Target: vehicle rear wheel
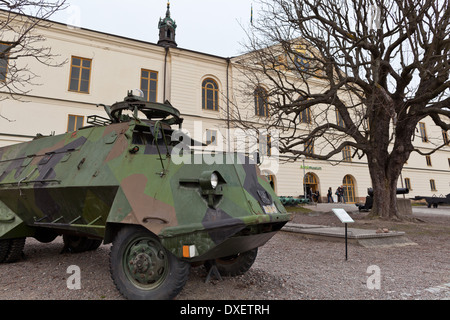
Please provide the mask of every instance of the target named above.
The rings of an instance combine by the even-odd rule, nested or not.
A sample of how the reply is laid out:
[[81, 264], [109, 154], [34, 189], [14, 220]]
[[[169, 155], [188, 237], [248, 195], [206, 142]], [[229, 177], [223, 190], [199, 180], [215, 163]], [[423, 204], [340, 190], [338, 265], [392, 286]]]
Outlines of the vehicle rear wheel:
[[117, 288], [125, 298], [138, 300], [151, 299], [155, 300], [172, 299], [182, 290], [188, 278], [190, 269], [190, 264], [179, 259], [165, 249], [157, 237], [146, 229], [136, 226], [125, 226], [118, 233], [113, 242], [110, 254], [110, 270], [112, 278]]
[[256, 248], [239, 254], [221, 258], [215, 260], [217, 268], [222, 276], [237, 276], [245, 274], [251, 267], [256, 259], [257, 255], [258, 248]]
[[6, 258], [7, 254], [8, 255], [10, 244], [10, 239], [5, 239], [7, 240], [0, 240], [0, 263], [3, 263]]
[[0, 240], [0, 263], [10, 263], [15, 262], [21, 258], [26, 239], [25, 237], [21, 238], [10, 239], [4, 240]]

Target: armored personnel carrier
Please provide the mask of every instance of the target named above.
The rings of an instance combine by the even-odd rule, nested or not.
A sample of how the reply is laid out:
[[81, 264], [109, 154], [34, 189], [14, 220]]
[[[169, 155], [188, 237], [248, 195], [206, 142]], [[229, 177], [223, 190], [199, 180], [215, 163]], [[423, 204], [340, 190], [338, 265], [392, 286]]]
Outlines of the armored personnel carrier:
[[[32, 237], [46, 244], [59, 236], [63, 237], [65, 249], [74, 253], [97, 249], [102, 244], [112, 243], [110, 257], [110, 272], [116, 287], [127, 299], [172, 299], [181, 291], [188, 277], [191, 265], [203, 264], [215, 267], [223, 276], [233, 276], [245, 273], [255, 261], [258, 248], [268, 241], [291, 218], [267, 181], [260, 173], [257, 165], [244, 155], [235, 153], [222, 154], [223, 160], [207, 165], [202, 159], [202, 155], [192, 151], [188, 138], [179, 133], [183, 121], [178, 110], [167, 102], [163, 104], [147, 102], [130, 91], [125, 99], [110, 106], [103, 105], [108, 117], [90, 116], [88, 120], [89, 125], [74, 132], [44, 137], [40, 136], [29, 142], [0, 148], [0, 264], [20, 260], [26, 237]], [[174, 125], [179, 125], [179, 130], [171, 129]]]

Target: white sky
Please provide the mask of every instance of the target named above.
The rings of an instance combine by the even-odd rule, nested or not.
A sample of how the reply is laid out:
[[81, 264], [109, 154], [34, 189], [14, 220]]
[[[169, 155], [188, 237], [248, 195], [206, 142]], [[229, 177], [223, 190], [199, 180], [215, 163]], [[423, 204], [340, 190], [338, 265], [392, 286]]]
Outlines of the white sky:
[[[176, 40], [178, 47], [225, 57], [235, 56], [245, 51], [242, 44], [246, 39], [244, 28], [249, 28], [250, 22], [252, 0], [170, 0], [171, 17], [177, 23]], [[80, 27], [150, 42], [157, 43], [159, 34], [157, 26], [160, 18], [164, 18], [167, 6], [167, 0], [126, 0], [68, 0], [70, 7], [51, 18], [52, 20]], [[255, 4], [253, 4], [253, 14], [254, 20], [256, 15]]]

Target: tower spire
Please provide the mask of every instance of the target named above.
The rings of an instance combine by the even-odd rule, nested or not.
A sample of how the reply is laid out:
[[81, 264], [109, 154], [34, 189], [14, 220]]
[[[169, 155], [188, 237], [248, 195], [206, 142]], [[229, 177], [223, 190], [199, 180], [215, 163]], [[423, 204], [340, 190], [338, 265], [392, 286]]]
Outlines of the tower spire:
[[170, 13], [170, 2], [167, 2], [167, 8], [166, 15], [164, 19], [160, 18], [158, 25], [159, 31], [159, 38], [158, 45], [161, 45], [167, 47], [177, 47], [177, 43], [175, 41], [175, 36], [176, 26], [177, 28], [175, 21], [171, 18]]

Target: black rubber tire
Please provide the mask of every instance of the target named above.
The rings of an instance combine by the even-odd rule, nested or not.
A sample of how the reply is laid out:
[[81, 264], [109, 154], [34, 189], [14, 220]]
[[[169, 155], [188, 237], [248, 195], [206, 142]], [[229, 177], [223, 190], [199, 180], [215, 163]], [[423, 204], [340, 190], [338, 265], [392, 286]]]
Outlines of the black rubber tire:
[[22, 257], [23, 253], [23, 249], [25, 244], [26, 239], [24, 236], [23, 238], [19, 238], [4, 240], [0, 240], [0, 263], [12, 263], [17, 261]]
[[[177, 258], [163, 247], [158, 237], [143, 227], [130, 225], [122, 227], [113, 241], [110, 253], [110, 270], [111, 276], [118, 290], [125, 298], [133, 300], [164, 300], [173, 299], [183, 288], [188, 278], [190, 270], [190, 264]], [[140, 279], [146, 278], [147, 283]]]
[[221, 276], [232, 277], [242, 275], [246, 273], [251, 267], [256, 259], [257, 255], [258, 248], [256, 248], [236, 255], [220, 258], [215, 260], [217, 268]]
[[5, 261], [5, 260], [9, 252], [11, 239], [6, 239], [4, 240], [0, 240], [0, 263], [6, 262]]

